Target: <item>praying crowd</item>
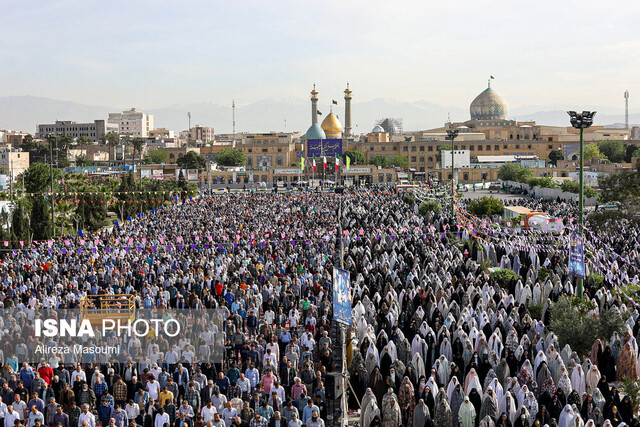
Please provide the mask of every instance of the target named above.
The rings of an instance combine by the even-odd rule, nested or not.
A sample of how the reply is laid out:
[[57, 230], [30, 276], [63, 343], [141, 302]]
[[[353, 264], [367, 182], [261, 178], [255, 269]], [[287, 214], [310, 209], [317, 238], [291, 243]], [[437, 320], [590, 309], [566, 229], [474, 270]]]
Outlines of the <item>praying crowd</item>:
[[[562, 296], [576, 294], [576, 280], [568, 274], [568, 232], [561, 235], [495, 226], [496, 218], [483, 218], [471, 228], [462, 214], [454, 220], [447, 209], [422, 216], [394, 190], [369, 188], [338, 194], [295, 192], [284, 194], [228, 194], [202, 197], [145, 214], [91, 236], [66, 236], [5, 252], [0, 265], [0, 427], [231, 427], [312, 427], [340, 425], [329, 406], [327, 377], [342, 369], [338, 328], [333, 321], [332, 273], [335, 266], [351, 272], [352, 326], [347, 329], [348, 415], [362, 427], [623, 426], [639, 426], [634, 400], [617, 389], [620, 381], [637, 379], [640, 319], [634, 303], [614, 290], [621, 281], [638, 285], [640, 232], [631, 222], [610, 223], [611, 232], [596, 239], [585, 233], [589, 248], [601, 255], [588, 261], [586, 269], [604, 275], [601, 286], [585, 279], [585, 297], [594, 303], [593, 316], [605, 310], [618, 310], [625, 322], [625, 331], [590, 343], [590, 354], [580, 354], [560, 342], [550, 327], [550, 306]], [[132, 295], [139, 310], [168, 310], [187, 327], [177, 341], [112, 335], [105, 338], [120, 350], [118, 354], [48, 354], [32, 357], [49, 338], [34, 335], [33, 321], [61, 309], [79, 309], [84, 297], [103, 298], [121, 294]], [[578, 214], [572, 204], [522, 199], [519, 204], [543, 208], [566, 221], [568, 231]], [[515, 271], [520, 278], [502, 286], [481, 266], [486, 264]], [[542, 313], [534, 316], [529, 310], [531, 304], [542, 305]], [[542, 267], [550, 272], [544, 280], [537, 279]]]

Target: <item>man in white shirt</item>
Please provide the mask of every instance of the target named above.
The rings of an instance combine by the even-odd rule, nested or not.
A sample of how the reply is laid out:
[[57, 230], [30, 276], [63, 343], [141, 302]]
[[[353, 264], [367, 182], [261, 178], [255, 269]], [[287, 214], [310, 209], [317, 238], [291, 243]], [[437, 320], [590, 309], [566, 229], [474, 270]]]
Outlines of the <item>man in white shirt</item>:
[[72, 372], [71, 377], [71, 388], [73, 388], [75, 381], [82, 381], [86, 382], [86, 376], [85, 372], [81, 369], [80, 365], [77, 365], [75, 370]]
[[13, 406], [10, 403], [7, 407], [7, 410], [4, 416], [4, 425], [1, 427], [14, 427], [14, 424], [16, 420], [20, 420], [21, 418], [19, 415], [18, 411], [14, 410]]
[[217, 412], [216, 408], [212, 405], [211, 401], [209, 401], [206, 406], [202, 408], [202, 415], [204, 424], [214, 420], [214, 416]]
[[125, 406], [125, 411], [129, 420], [136, 420], [140, 414], [140, 409], [138, 404], [136, 403], [135, 403], [131, 398]]
[[149, 397], [152, 398], [157, 401], [159, 397], [159, 384], [153, 377], [149, 377], [149, 379], [147, 383], [147, 390], [149, 393]]
[[78, 427], [82, 427], [85, 425], [82, 423], [86, 421], [86, 426], [91, 427], [95, 427], [95, 417], [88, 409], [90, 408], [86, 404], [82, 406], [82, 411], [78, 420]]
[[165, 425], [170, 423], [170, 419], [169, 414], [165, 413], [164, 408], [161, 407], [158, 411], [155, 418], [154, 427], [164, 427]]

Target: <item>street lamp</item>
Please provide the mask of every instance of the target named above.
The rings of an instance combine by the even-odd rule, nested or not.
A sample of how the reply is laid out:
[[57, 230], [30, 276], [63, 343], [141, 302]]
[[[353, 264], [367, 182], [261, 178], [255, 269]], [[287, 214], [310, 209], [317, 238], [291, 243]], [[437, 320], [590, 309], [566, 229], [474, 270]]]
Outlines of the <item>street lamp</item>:
[[[570, 122], [573, 127], [580, 130], [580, 146], [579, 155], [580, 159], [579, 170], [579, 229], [583, 240], [584, 238], [584, 220], [583, 216], [584, 206], [584, 186], [583, 167], [584, 159], [583, 155], [584, 141], [584, 129], [590, 127], [593, 123], [593, 118], [597, 112], [585, 111], [578, 113], [575, 111], [569, 111], [567, 112], [570, 117]], [[579, 278], [577, 280], [577, 293], [580, 298], [583, 294], [583, 279]]]
[[455, 195], [455, 175], [454, 177], [455, 172], [454, 153], [454, 141], [460, 131], [456, 130], [447, 130], [447, 138], [451, 140], [451, 152], [452, 156], [451, 160], [452, 166], [451, 165], [452, 171], [452, 179], [451, 177], [452, 186], [451, 195], [452, 199], [451, 203], [452, 211], [452, 215], [455, 219], [455, 203], [454, 199]]

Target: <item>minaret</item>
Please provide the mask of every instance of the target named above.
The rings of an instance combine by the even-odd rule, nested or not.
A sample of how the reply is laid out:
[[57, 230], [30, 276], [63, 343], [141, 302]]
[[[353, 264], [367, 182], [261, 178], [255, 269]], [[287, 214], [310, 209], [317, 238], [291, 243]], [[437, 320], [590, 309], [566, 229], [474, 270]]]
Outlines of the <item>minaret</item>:
[[345, 98], [345, 120], [344, 137], [352, 137], [351, 114], [351, 101], [352, 97], [351, 95], [352, 91], [349, 88], [349, 83], [347, 83], [347, 87], [345, 91], [344, 90], [345, 95], [344, 100]]
[[312, 124], [317, 124], [318, 122], [317, 105], [318, 99], [317, 94], [318, 96], [318, 91], [316, 91], [315, 84], [314, 82], [313, 90], [311, 92], [312, 114]]

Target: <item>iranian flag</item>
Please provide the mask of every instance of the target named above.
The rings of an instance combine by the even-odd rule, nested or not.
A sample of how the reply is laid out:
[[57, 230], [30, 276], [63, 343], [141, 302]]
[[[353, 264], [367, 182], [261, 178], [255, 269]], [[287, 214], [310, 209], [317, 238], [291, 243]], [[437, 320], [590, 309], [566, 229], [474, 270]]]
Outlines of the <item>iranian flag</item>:
[[336, 170], [337, 172], [340, 164], [340, 158], [338, 154], [336, 154]]
[[326, 169], [327, 165], [327, 161], [326, 156], [323, 156], [323, 169]]
[[316, 158], [314, 154], [312, 162], [312, 169], [314, 173], [316, 170]]

